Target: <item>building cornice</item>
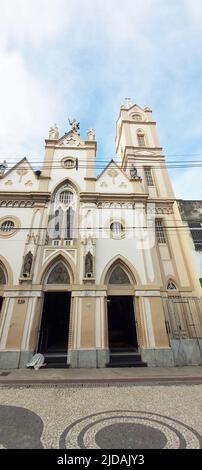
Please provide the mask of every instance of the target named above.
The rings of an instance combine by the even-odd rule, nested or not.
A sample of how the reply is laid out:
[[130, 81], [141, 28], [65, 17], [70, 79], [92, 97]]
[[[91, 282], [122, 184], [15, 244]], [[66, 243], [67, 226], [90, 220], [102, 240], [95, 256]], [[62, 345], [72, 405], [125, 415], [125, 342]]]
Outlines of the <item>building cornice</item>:
[[32, 207], [36, 204], [45, 204], [50, 200], [51, 194], [47, 192], [23, 192], [17, 191], [13, 192], [1, 191], [0, 194], [0, 207]]
[[140, 194], [130, 193], [125, 194], [121, 193], [99, 193], [93, 192], [95, 193], [85, 192], [81, 192], [80, 195], [80, 201], [83, 202], [95, 202], [95, 203], [103, 201], [109, 201], [124, 202], [129, 201], [127, 202], [134, 201], [132, 202], [139, 201], [143, 201], [145, 202], [148, 198], [148, 194], [144, 193]]

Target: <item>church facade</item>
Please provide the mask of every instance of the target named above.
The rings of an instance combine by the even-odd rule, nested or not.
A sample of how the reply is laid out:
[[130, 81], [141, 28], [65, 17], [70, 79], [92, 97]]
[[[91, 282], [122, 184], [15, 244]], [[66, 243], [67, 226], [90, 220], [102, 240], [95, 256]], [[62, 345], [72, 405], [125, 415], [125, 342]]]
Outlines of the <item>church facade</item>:
[[201, 364], [202, 315], [201, 288], [192, 258], [187, 230], [183, 230], [183, 224], [171, 185], [151, 110], [137, 105], [122, 105], [116, 125], [116, 147], [118, 162], [111, 160], [96, 177], [96, 143], [94, 129], [88, 129], [86, 139], [80, 138], [78, 121], [71, 122], [71, 130], [61, 137], [56, 126], [50, 129], [49, 136], [45, 141], [45, 155], [42, 171], [34, 171], [28, 160], [24, 158], [11, 168], [1, 165], [0, 192], [0, 368], [13, 368], [24, 367], [36, 351], [44, 354], [48, 365], [54, 367], [100, 367], [124, 365], [149, 366], [171, 366], [179, 364]]

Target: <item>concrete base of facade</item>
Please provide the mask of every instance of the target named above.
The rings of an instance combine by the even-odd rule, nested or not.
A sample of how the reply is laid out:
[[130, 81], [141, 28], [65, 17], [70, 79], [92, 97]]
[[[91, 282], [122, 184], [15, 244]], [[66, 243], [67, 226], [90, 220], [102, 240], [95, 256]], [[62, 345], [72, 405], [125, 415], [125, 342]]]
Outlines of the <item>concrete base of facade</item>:
[[33, 351], [1, 351], [0, 354], [0, 368], [3, 369], [10, 369], [25, 368], [30, 359], [31, 359], [33, 355]]
[[69, 351], [68, 356], [68, 361], [70, 365], [71, 368], [102, 368], [106, 366], [106, 364], [109, 360], [109, 350], [107, 349], [80, 349], [78, 350], [73, 350]]
[[161, 348], [151, 349], [141, 348], [141, 357], [144, 362], [147, 362], [148, 367], [171, 367], [175, 365], [174, 362], [173, 353], [171, 349], [172, 348]]
[[191, 365], [202, 365], [202, 339], [184, 339], [178, 340], [175, 339], [171, 340], [171, 346], [173, 354], [174, 360], [174, 365], [178, 366]]

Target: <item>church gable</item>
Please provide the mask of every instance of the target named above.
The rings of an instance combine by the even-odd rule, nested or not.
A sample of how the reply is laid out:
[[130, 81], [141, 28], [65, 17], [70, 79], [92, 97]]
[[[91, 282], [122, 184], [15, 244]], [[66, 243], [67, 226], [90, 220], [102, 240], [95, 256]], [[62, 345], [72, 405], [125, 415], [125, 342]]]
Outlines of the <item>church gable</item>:
[[0, 187], [1, 191], [36, 191], [38, 188], [38, 183], [37, 178], [31, 166], [26, 157], [25, 157], [12, 168], [5, 172], [0, 179]]
[[69, 131], [69, 132], [64, 135], [64, 136], [60, 138], [57, 144], [57, 147], [82, 147], [86, 144], [84, 142], [77, 133], [73, 131]]
[[112, 159], [111, 161], [103, 171], [98, 178], [96, 185], [96, 190], [99, 192], [104, 192], [109, 193], [107, 192], [123, 193], [132, 191], [131, 183], [128, 178], [125, 174]]

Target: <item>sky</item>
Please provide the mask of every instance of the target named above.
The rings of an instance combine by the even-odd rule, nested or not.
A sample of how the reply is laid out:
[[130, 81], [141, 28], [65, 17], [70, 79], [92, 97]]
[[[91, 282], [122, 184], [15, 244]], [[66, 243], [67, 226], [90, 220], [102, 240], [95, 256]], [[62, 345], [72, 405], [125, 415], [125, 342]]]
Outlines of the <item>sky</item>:
[[[76, 118], [80, 123], [81, 137], [85, 138], [87, 128], [94, 128], [98, 145], [97, 159], [106, 162], [115, 156], [115, 124], [121, 105], [126, 97], [143, 107], [147, 105], [152, 109], [159, 136], [167, 161], [202, 160], [202, 0], [197, 0], [77, 0], [1, 0], [0, 31], [0, 162], [5, 158], [10, 165], [25, 156], [38, 167], [44, 156], [44, 140], [48, 135], [49, 127], [57, 123], [61, 136], [69, 129], [68, 118]], [[169, 170], [175, 193], [178, 198], [189, 199], [202, 199], [202, 169], [189, 167]]]

